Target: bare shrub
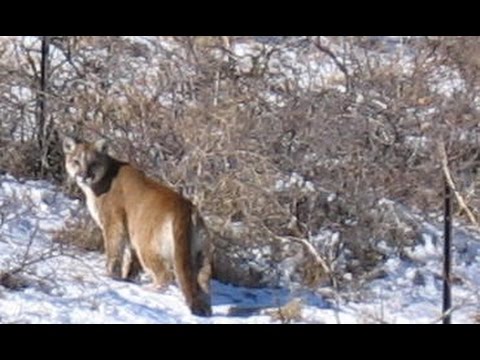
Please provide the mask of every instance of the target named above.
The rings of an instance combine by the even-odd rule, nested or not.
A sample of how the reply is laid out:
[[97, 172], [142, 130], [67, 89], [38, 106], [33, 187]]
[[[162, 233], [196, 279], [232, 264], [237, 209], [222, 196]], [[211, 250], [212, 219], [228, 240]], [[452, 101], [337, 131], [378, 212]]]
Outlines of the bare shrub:
[[90, 251], [97, 251], [104, 252], [104, 246], [101, 232], [89, 215], [84, 214], [72, 219], [68, 219], [62, 229], [52, 233], [52, 239], [55, 243], [72, 245], [83, 250]]
[[38, 172], [38, 161], [37, 157], [38, 153], [38, 148], [35, 143], [31, 142], [21, 143], [13, 142], [11, 143], [4, 143], [0, 157], [0, 168], [10, 174], [18, 178], [34, 177]]
[[[64, 184], [65, 177], [57, 139], [67, 132], [91, 139], [101, 136], [112, 140], [113, 154], [129, 161], [191, 198], [203, 213], [216, 242], [215, 276], [223, 281], [252, 286], [277, 285], [294, 281], [314, 286], [327, 276], [341, 287], [345, 273], [353, 273], [353, 280], [366, 276], [393, 253], [402, 254], [403, 248], [416, 243], [421, 227], [400, 215], [397, 205], [416, 211], [435, 215], [442, 196], [441, 163], [436, 150], [439, 139], [444, 142], [452, 179], [474, 215], [478, 217], [479, 200], [474, 191], [477, 182], [478, 148], [478, 38], [469, 37], [239, 37], [51, 37], [50, 79], [47, 100], [49, 115], [43, 132], [49, 140], [38, 150], [36, 108], [40, 38], [13, 37], [0, 39], [0, 84], [1, 145], [18, 151], [0, 154], [0, 167], [23, 176], [41, 176]], [[82, 246], [95, 248], [86, 225], [59, 237], [73, 240]], [[325, 232], [338, 239], [333, 246], [323, 246]], [[463, 208], [456, 208], [457, 219], [469, 221]], [[394, 201], [394, 207], [387, 206], [385, 200]], [[385, 253], [382, 243], [393, 249]], [[38, 153], [41, 157], [39, 173]]]
[[55, 284], [55, 280], [50, 274], [46, 276], [37, 276], [35, 269], [36, 265], [61, 255], [61, 249], [53, 244], [49, 247], [41, 251], [33, 250], [33, 244], [37, 238], [38, 229], [38, 225], [31, 233], [29, 237], [24, 244], [20, 245], [17, 250], [12, 252], [13, 256], [6, 261], [3, 262], [0, 271], [0, 285], [9, 290], [16, 291], [20, 291], [30, 287], [37, 287], [47, 292], [52, 288], [51, 284]]

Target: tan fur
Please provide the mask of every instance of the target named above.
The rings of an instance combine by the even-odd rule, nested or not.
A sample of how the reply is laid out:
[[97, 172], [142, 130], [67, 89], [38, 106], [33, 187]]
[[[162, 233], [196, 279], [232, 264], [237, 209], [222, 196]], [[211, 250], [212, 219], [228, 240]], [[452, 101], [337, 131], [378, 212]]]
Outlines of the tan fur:
[[81, 142], [66, 137], [64, 141], [65, 162], [68, 175], [74, 179], [86, 195], [88, 209], [103, 233], [107, 258], [107, 273], [115, 279], [128, 279], [135, 276], [138, 271], [135, 261], [137, 257], [143, 269], [152, 276], [155, 286], [162, 287], [176, 278], [184, 295], [187, 304], [195, 315], [211, 316], [210, 292], [211, 262], [211, 246], [205, 226], [195, 207], [191, 202], [167, 187], [147, 177], [144, 173], [130, 165], [119, 161], [107, 155], [104, 142], [90, 143]]

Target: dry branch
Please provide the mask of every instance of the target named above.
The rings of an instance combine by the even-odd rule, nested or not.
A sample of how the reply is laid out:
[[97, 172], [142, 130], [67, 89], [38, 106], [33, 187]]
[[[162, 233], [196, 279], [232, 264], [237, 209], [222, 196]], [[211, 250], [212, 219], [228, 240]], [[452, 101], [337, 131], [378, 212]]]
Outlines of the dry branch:
[[442, 166], [442, 170], [447, 182], [454, 194], [460, 207], [466, 214], [468, 218], [473, 225], [478, 226], [478, 222], [476, 221], [475, 217], [459, 192], [456, 187], [452, 176], [448, 166], [448, 159], [446, 154], [445, 145], [443, 141], [438, 141], [438, 151], [440, 158]]

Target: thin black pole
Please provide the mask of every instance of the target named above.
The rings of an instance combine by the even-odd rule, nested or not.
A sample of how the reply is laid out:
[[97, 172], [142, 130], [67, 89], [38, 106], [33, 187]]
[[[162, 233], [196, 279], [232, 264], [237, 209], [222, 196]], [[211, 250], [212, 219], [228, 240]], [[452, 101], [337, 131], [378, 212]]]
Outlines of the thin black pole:
[[46, 111], [47, 104], [46, 94], [48, 86], [48, 72], [50, 37], [48, 36], [43, 36], [41, 43], [41, 61], [40, 82], [39, 86], [40, 90], [38, 94], [38, 142], [41, 153], [40, 172], [40, 176], [44, 176], [44, 168], [46, 160], [47, 151], [46, 116], [47, 116]]
[[444, 178], [444, 184], [445, 188], [444, 199], [444, 252], [443, 285], [443, 312], [444, 316], [443, 320], [443, 324], [451, 324], [451, 315], [449, 312], [451, 308], [451, 295], [450, 280], [451, 258], [451, 239], [452, 235], [451, 216], [451, 189], [445, 177]]
[[38, 132], [40, 146], [43, 146], [44, 137], [46, 114], [46, 99], [47, 83], [48, 61], [50, 38], [49, 36], [43, 36], [41, 44], [41, 60], [40, 83], [40, 91], [38, 95], [39, 114], [39, 134]]

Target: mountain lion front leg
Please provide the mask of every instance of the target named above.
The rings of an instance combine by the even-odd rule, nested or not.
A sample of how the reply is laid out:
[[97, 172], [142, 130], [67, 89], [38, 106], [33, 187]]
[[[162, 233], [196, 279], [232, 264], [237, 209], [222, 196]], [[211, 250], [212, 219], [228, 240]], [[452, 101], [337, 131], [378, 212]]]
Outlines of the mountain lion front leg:
[[126, 249], [127, 240], [127, 236], [122, 223], [116, 223], [113, 221], [108, 221], [104, 227], [103, 232], [106, 256], [107, 256], [107, 275], [116, 280], [123, 280], [125, 275], [123, 267], [124, 253]]

